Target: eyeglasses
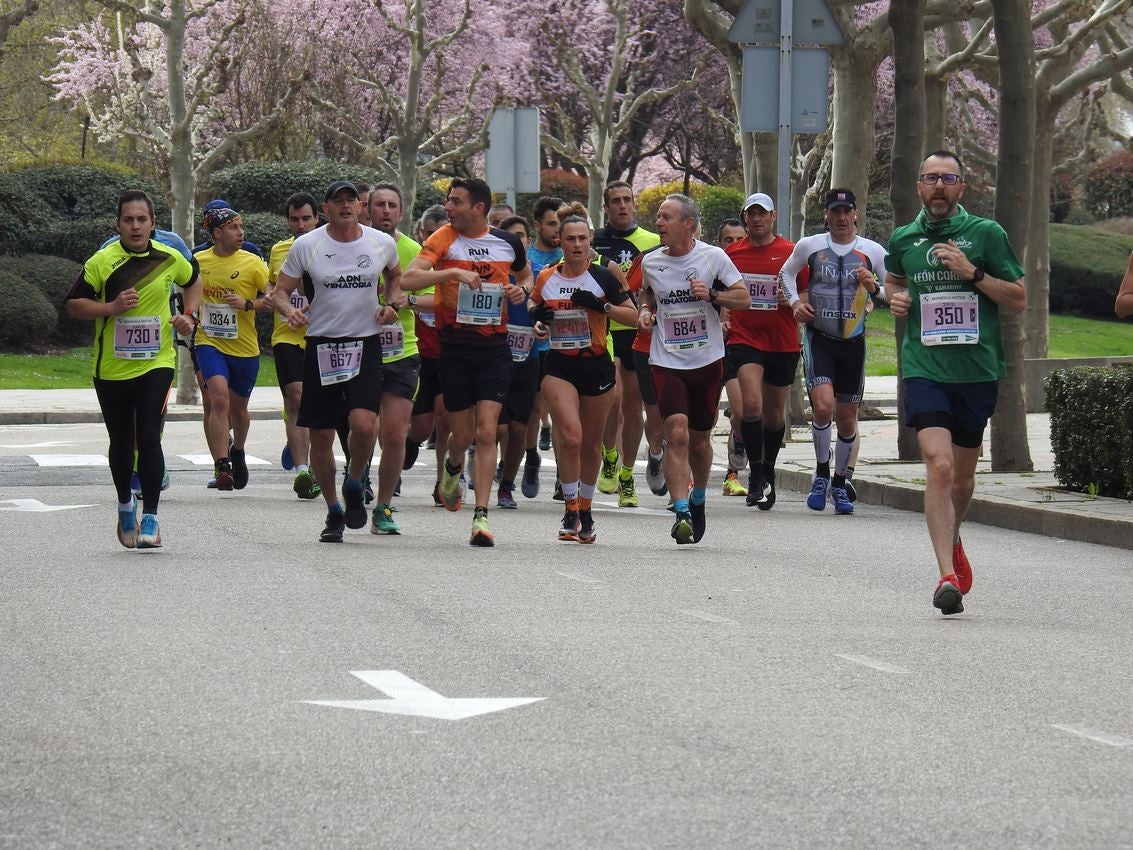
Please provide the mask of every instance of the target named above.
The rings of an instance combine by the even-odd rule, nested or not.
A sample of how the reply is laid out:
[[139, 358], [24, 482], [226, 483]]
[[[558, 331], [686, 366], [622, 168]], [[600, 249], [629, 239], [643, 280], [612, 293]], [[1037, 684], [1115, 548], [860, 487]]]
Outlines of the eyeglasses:
[[929, 185], [934, 185], [938, 182], [948, 185], [954, 185], [962, 181], [961, 175], [953, 173], [935, 174], [937, 173], [924, 173], [919, 176], [919, 181]]

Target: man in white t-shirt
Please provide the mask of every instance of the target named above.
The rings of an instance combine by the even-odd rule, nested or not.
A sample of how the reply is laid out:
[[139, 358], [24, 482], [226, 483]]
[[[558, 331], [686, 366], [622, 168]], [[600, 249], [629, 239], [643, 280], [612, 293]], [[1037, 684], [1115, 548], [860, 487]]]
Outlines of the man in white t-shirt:
[[[693, 200], [681, 194], [669, 194], [658, 210], [656, 222], [663, 248], [647, 253], [642, 263], [642, 303], [637, 324], [644, 330], [653, 329], [649, 358], [666, 440], [664, 469], [677, 517], [670, 534], [679, 544], [698, 543], [705, 533], [706, 488], [712, 460], [710, 434], [716, 419], [723, 376], [724, 341], [718, 311], [721, 306], [738, 312], [750, 308], [750, 299], [741, 275], [723, 250], [694, 238], [699, 226], [699, 210]], [[690, 473], [694, 484], [690, 494], [688, 487]]]

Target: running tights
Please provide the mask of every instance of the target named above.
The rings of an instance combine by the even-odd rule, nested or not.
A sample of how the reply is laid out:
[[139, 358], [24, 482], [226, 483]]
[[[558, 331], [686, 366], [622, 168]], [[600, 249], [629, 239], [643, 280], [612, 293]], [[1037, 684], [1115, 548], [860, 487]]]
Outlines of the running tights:
[[143, 513], [157, 513], [161, 485], [165, 467], [161, 441], [161, 415], [173, 377], [173, 368], [156, 368], [134, 379], [118, 380], [94, 379], [94, 385], [110, 440], [109, 463], [119, 504], [128, 503], [131, 498], [131, 482], [135, 448], [138, 454], [138, 466], [142, 492]]

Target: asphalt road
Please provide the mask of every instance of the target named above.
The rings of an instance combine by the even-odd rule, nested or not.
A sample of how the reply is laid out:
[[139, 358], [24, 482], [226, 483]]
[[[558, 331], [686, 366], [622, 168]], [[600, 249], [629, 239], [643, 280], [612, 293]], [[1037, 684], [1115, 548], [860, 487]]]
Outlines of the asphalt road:
[[[380, 846], [385, 847], [1133, 847], [1133, 635], [1124, 603], [1133, 593], [1130, 552], [972, 525], [964, 536], [977, 578], [964, 615], [944, 619], [930, 605], [934, 581], [923, 516], [867, 505], [851, 518], [809, 512], [799, 494], [785, 493], [768, 515], [711, 491], [708, 536], [699, 546], [676, 548], [662, 500], [643, 493], [643, 511], [599, 507], [597, 546], [555, 543], [560, 507], [549, 500], [550, 465], [544, 465], [544, 494], [513, 512], [491, 510], [496, 549], [469, 548], [470, 508], [454, 515], [431, 507], [432, 474], [422, 464], [405, 475], [400, 538], [351, 531], [340, 547], [317, 544], [324, 508], [296, 499], [278, 462], [282, 423], [255, 421], [248, 453], [264, 459], [244, 492], [206, 491], [207, 467], [183, 458], [205, 453], [199, 425], [172, 422], [165, 437], [174, 486], [162, 497], [163, 550], [124, 551], [114, 539], [113, 491], [103, 465], [46, 466], [63, 455], [106, 455], [101, 425], [0, 428], [0, 510], [4, 547], [0, 609], [0, 847]], [[484, 708], [501, 709], [459, 720], [420, 715]], [[535, 700], [518, 706], [457, 702], [474, 698]], [[369, 711], [316, 703], [360, 700]]]

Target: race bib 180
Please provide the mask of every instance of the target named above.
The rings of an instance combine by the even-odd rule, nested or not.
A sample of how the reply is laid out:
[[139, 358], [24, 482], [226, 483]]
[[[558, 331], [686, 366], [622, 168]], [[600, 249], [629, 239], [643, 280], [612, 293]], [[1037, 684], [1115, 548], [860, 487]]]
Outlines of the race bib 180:
[[474, 325], [503, 325], [503, 309], [504, 289], [502, 284], [482, 284], [482, 289], [476, 290], [461, 282], [459, 288], [456, 323]]

